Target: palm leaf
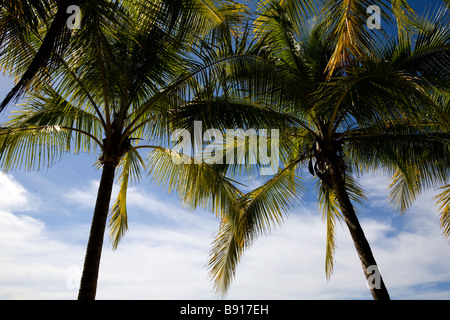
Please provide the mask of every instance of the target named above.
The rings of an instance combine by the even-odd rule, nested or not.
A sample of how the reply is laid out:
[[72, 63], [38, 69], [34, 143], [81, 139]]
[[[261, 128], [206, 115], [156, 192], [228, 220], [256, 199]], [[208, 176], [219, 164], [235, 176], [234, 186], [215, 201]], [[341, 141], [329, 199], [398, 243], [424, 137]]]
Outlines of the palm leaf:
[[414, 11], [410, 6], [406, 0], [391, 0], [391, 8], [397, 23], [398, 37], [399, 39], [403, 39], [412, 35], [412, 27], [417, 17]]
[[[372, 3], [371, 1], [359, 0], [342, 0], [338, 1], [325, 1], [324, 5], [326, 18], [334, 32], [334, 36], [336, 40], [336, 48], [328, 63], [328, 73], [330, 77], [337, 68], [347, 68], [353, 58], [360, 60], [364, 60], [368, 55], [371, 49], [370, 35], [366, 27], [367, 13], [367, 9]], [[380, 16], [387, 16], [383, 10]]]
[[352, 166], [363, 171], [368, 168], [385, 170], [389, 174], [393, 175], [391, 184], [389, 185], [390, 193], [389, 197], [393, 205], [398, 208], [401, 213], [405, 212], [423, 190], [441, 185], [447, 181], [449, 173], [448, 166], [448, 132], [439, 130], [438, 125], [426, 123], [414, 125], [400, 122], [393, 126], [378, 125], [369, 127], [364, 130], [356, 130], [347, 132], [351, 141]]
[[419, 172], [410, 172], [403, 174], [404, 171], [399, 168], [398, 167], [392, 178], [392, 182], [389, 186], [390, 192], [389, 198], [390, 198], [392, 204], [399, 209], [401, 213], [404, 213], [412, 204], [420, 193], [421, 192], [420, 183], [418, 176]]
[[260, 187], [242, 196], [229, 206], [212, 246], [209, 263], [210, 275], [213, 281], [217, 293], [225, 294], [231, 283], [235, 274], [235, 270], [245, 248], [251, 244], [254, 238], [262, 234], [269, 232], [271, 228], [282, 223], [284, 219], [283, 214], [286, 214], [292, 207], [294, 202], [299, 200], [300, 195], [304, 190], [300, 177], [295, 172], [296, 167], [302, 159], [296, 159], [279, 172]]
[[113, 245], [113, 250], [117, 249], [118, 244], [128, 229], [128, 220], [126, 203], [128, 186], [132, 179], [139, 180], [141, 176], [141, 168], [146, 166], [145, 165], [144, 161], [136, 150], [132, 147], [121, 160], [121, 171], [119, 174], [120, 189], [116, 200], [111, 210], [110, 215], [109, 227], [110, 231], [110, 239]]
[[336, 224], [336, 220], [342, 219], [339, 209], [339, 205], [335, 194], [332, 189], [322, 183], [321, 192], [320, 190], [318, 194], [319, 209], [322, 210], [322, 218], [326, 225], [327, 234], [326, 239], [325, 271], [327, 279], [330, 278], [334, 268], [334, 256], [336, 245], [336, 232], [335, 228]]
[[199, 163], [190, 155], [185, 154], [162, 147], [154, 147], [153, 151], [149, 153], [147, 167], [154, 182], [160, 185], [170, 193], [174, 191], [178, 193], [179, 198], [182, 204], [193, 209], [200, 207], [215, 212], [218, 217], [223, 217], [227, 208], [240, 193], [231, 180], [222, 176], [209, 165], [202, 161]]
[[298, 34], [300, 34], [300, 30], [302, 30], [304, 22], [308, 17], [312, 17], [318, 13], [319, 9], [316, 1], [311, 1], [283, 0], [279, 1], [269, 0], [259, 0], [257, 7], [257, 9], [260, 14], [256, 20], [256, 24], [257, 28], [264, 28], [264, 24], [270, 23], [270, 19], [268, 17], [273, 9], [277, 7], [283, 10], [289, 16], [295, 31]]
[[436, 195], [437, 205], [440, 205], [439, 210], [441, 210], [440, 217], [441, 226], [443, 233], [444, 237], [449, 238], [450, 236], [450, 185], [446, 185], [440, 189], [443, 190], [437, 197]]
[[242, 239], [239, 238], [234, 229], [232, 224], [225, 217], [221, 222], [219, 230], [215, 236], [214, 240], [212, 243], [208, 265], [210, 270], [209, 276], [213, 279], [213, 283], [216, 293], [223, 295], [225, 295], [229, 288], [232, 281], [233, 281], [236, 271], [236, 267], [242, 257], [244, 249]]
[[56, 162], [62, 155], [68, 151], [67, 144], [68, 136], [68, 132], [59, 128], [58, 126], [42, 126], [38, 127], [28, 126], [30, 127], [13, 129], [3, 128], [0, 137], [0, 150], [1, 158], [0, 162], [3, 169], [6, 172], [13, 169], [24, 169], [28, 171], [41, 169], [50, 166]]
[[419, 83], [423, 86], [438, 88], [448, 90], [449, 86], [449, 80], [450, 47], [449, 43], [450, 35], [450, 29], [445, 17], [439, 15], [432, 17], [416, 18], [417, 31], [413, 41], [407, 37], [400, 38], [393, 41], [388, 41], [386, 46], [382, 46], [382, 50], [377, 53], [383, 59], [387, 61], [398, 70], [403, 70], [420, 81]]
[[361, 127], [369, 126], [374, 123], [384, 123], [388, 125], [393, 125], [400, 121], [405, 121], [406, 118], [420, 120], [427, 116], [436, 119], [442, 116], [442, 112], [429, 96], [424, 87], [416, 82], [416, 78], [400, 70], [396, 70], [387, 64], [366, 60], [362, 66], [353, 66], [345, 78], [339, 78], [329, 85], [321, 88], [317, 91], [317, 101], [315, 108], [317, 113], [329, 119], [328, 135], [330, 136], [337, 130], [340, 123], [338, 119], [347, 119]]

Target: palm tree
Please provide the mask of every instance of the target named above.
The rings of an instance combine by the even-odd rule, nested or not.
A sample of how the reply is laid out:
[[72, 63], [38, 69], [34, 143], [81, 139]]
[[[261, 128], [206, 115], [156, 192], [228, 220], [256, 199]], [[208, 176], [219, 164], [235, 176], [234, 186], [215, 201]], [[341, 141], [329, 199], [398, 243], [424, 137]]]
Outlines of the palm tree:
[[[100, 149], [100, 156], [97, 163], [102, 170], [86, 254], [78, 299], [95, 299], [100, 261], [113, 184], [116, 176], [120, 185], [120, 191], [110, 213], [109, 226], [113, 248], [116, 248], [127, 227], [126, 194], [129, 183], [140, 178], [142, 170], [149, 170], [155, 181], [163, 184], [171, 191], [176, 190], [182, 202], [193, 207], [201, 206], [220, 214], [238, 191], [229, 180], [219, 174], [204, 162], [178, 166], [171, 159], [183, 156], [166, 148], [171, 126], [169, 110], [186, 99], [191, 99], [190, 94], [200, 86], [200, 74], [204, 69], [186, 50], [195, 43], [193, 34], [207, 35], [208, 28], [215, 37], [219, 34], [227, 15], [236, 15], [236, 8], [226, 5], [215, 7], [211, 1], [179, 1], [171, 2], [142, 2], [140, 6], [127, 3], [121, 8], [127, 19], [127, 25], [109, 25], [108, 21], [103, 21], [112, 32], [106, 32], [101, 26], [80, 31], [85, 41], [74, 41], [69, 44], [65, 55], [58, 55], [59, 65], [48, 72], [52, 80], [40, 84], [39, 90], [30, 92], [25, 103], [1, 130], [1, 163], [4, 170], [23, 168], [30, 170], [50, 165], [65, 153], [94, 152]], [[147, 162], [141, 155], [141, 151], [149, 151]]]
[[[418, 25], [413, 42], [410, 32], [393, 38], [376, 40], [354, 24], [331, 23], [328, 19], [330, 12], [314, 13], [309, 19], [305, 14], [311, 9], [298, 1], [271, 2], [261, 6], [263, 12], [254, 25], [258, 42], [245, 51], [245, 41], [221, 50], [216, 54], [229, 63], [226, 75], [220, 80], [227, 102], [206, 108], [191, 103], [179, 111], [179, 123], [188, 126], [194, 118], [217, 128], [228, 128], [236, 124], [249, 128], [279, 128], [281, 169], [261, 186], [234, 201], [223, 220], [212, 248], [209, 267], [217, 292], [224, 294], [228, 290], [243, 252], [257, 237], [283, 221], [284, 215], [303, 194], [304, 184], [297, 170], [303, 165], [315, 176], [318, 186], [318, 199], [327, 227], [326, 261], [325, 266], [327, 278], [332, 274], [335, 245], [335, 227], [337, 219], [344, 221], [349, 230], [361, 262], [366, 280], [373, 281], [372, 273], [377, 264], [352, 203], [364, 201], [364, 193], [354, 177], [368, 170], [384, 170], [393, 174], [404, 168], [414, 166], [429, 174], [429, 179], [444, 181], [449, 177], [448, 128], [442, 127], [449, 117], [432, 97], [436, 91], [445, 91], [448, 98], [450, 54], [448, 25], [442, 20], [424, 22]], [[389, 294], [380, 274], [376, 287], [371, 285], [371, 293], [374, 299], [390, 299]], [[339, 1], [335, 4], [325, 1], [331, 8], [348, 3], [347, 8], [360, 8], [364, 1]], [[223, 171], [236, 172], [236, 165], [228, 165]], [[435, 163], [441, 164], [438, 169], [434, 168]], [[227, 113], [227, 117], [216, 116]]]

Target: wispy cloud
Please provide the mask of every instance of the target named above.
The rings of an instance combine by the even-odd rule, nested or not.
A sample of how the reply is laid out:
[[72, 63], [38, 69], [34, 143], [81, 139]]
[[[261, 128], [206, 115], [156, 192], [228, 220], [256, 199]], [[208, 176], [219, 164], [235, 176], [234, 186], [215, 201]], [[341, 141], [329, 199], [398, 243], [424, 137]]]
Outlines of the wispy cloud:
[[82, 251], [77, 247], [67, 242], [52, 238], [51, 233], [49, 233], [44, 222], [27, 215], [16, 215], [10, 212], [0, 211], [0, 263], [1, 267], [0, 278], [0, 299], [62, 299], [70, 297], [66, 288], [67, 268], [71, 265], [76, 264]]
[[33, 209], [33, 201], [37, 200], [32, 198], [34, 197], [20, 184], [16, 181], [12, 175], [8, 174], [4, 174], [0, 173], [0, 202], [2, 210], [27, 211]]
[[86, 208], [94, 208], [99, 182], [95, 180], [91, 180], [88, 185], [81, 189], [79, 188], [74, 188], [67, 191], [62, 192], [62, 196], [70, 203], [76, 204], [82, 207]]

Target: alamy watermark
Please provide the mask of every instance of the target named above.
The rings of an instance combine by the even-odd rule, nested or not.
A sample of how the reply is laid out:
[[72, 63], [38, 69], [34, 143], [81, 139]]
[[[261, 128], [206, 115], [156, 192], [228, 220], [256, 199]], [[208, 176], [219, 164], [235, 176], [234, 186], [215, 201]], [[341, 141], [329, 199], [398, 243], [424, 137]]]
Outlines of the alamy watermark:
[[67, 14], [71, 14], [67, 20], [66, 23], [67, 28], [71, 30], [78, 29], [80, 29], [81, 25], [81, 10], [79, 6], [75, 5], [70, 5], [69, 7], [68, 5], [66, 12]]
[[370, 5], [367, 9], [367, 13], [372, 15], [367, 19], [367, 20], [366, 24], [369, 29], [381, 29], [381, 10], [379, 6], [377, 5]]
[[77, 265], [71, 265], [67, 268], [66, 272], [68, 275], [66, 279], [66, 288], [70, 290], [78, 290], [80, 285], [80, 278], [81, 280], [82, 271], [81, 267]]
[[173, 148], [172, 161], [176, 164], [199, 164], [203, 162], [210, 164], [230, 164], [261, 164], [260, 175], [273, 175], [278, 172], [279, 164], [279, 129], [270, 129], [270, 135], [268, 129], [248, 129], [245, 131], [242, 129], [226, 129], [225, 133], [217, 129], [209, 129], [203, 132], [202, 121], [194, 121], [193, 137], [188, 129], [177, 129], [171, 134], [171, 139], [174, 144]]
[[381, 289], [381, 274], [379, 269], [377, 265], [370, 265], [366, 270], [366, 274], [370, 276], [367, 277], [367, 285], [369, 289]]

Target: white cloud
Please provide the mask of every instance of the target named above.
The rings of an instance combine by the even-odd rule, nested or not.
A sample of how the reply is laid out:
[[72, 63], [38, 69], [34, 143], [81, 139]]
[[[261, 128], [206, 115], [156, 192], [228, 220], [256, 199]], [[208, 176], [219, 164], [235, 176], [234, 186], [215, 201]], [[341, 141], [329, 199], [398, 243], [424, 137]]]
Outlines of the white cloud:
[[[212, 236], [218, 226], [217, 220], [213, 215], [202, 212], [191, 213], [179, 207], [172, 198], [145, 192], [141, 189], [131, 187], [129, 195], [129, 208], [130, 230], [114, 253], [107, 238], [104, 245], [97, 298], [103, 299], [214, 299], [206, 268]], [[304, 207], [297, 209], [279, 229], [257, 240], [244, 255], [227, 299], [333, 299], [370, 298], [357, 255], [345, 226], [339, 227], [335, 271], [330, 281], [326, 281], [324, 269], [325, 247], [325, 227], [314, 205], [306, 203]], [[38, 220], [30, 215], [19, 215], [12, 209], [0, 211], [0, 299], [26, 298], [31, 299], [74, 299], [89, 229], [90, 218], [82, 225], [66, 225], [67, 230], [52, 229], [46, 220]], [[395, 213], [381, 211], [389, 207], [380, 202], [379, 215], [361, 213], [361, 222], [392, 297], [399, 299], [447, 299], [449, 295], [450, 272], [448, 268], [450, 257], [449, 243], [442, 239], [432, 192], [422, 196], [405, 216], [401, 226], [394, 223]], [[384, 201], [381, 190], [387, 185], [383, 179], [370, 178], [364, 181], [373, 201]], [[29, 194], [12, 177], [8, 176], [0, 182], [0, 190], [16, 182], [16, 193], [12, 192], [10, 199], [20, 199], [19, 203], [27, 203]], [[86, 200], [94, 188], [93, 182], [81, 194]], [[2, 200], [12, 208], [18, 207], [16, 202], [0, 199], [0, 208], [4, 208]], [[78, 230], [76, 236], [71, 228]], [[446, 282], [446, 286], [436, 284]]]
[[69, 265], [76, 263], [77, 248], [67, 243], [52, 239], [51, 235], [46, 230], [44, 223], [27, 215], [15, 215], [8, 212], [0, 211], [0, 263], [1, 267], [0, 278], [0, 299], [60, 299], [69, 297], [65, 282], [68, 276], [66, 272]]
[[[210, 235], [211, 228], [196, 229], [190, 228], [174, 229], [146, 226], [133, 226], [126, 238], [116, 251], [106, 250], [103, 259], [99, 284], [98, 299], [117, 298], [122, 299], [207, 299], [212, 297], [210, 293], [211, 289], [205, 267], [207, 255], [209, 249]], [[122, 294], [117, 296], [117, 287]]]
[[33, 209], [32, 203], [34, 199], [22, 185], [16, 181], [12, 175], [0, 173], [0, 200], [1, 208], [4, 210], [27, 211]]
[[97, 192], [99, 184], [99, 181], [91, 180], [86, 188], [80, 189], [72, 189], [66, 192], [62, 192], [62, 196], [69, 201], [80, 206], [84, 208], [94, 208], [96, 197]]

